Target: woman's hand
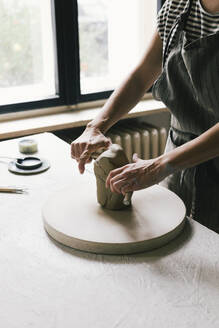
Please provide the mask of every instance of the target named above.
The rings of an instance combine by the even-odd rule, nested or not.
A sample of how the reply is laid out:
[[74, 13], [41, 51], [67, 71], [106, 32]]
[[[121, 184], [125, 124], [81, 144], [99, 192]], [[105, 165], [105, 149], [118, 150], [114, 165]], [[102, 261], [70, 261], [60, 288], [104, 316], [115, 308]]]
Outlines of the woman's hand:
[[110, 139], [106, 138], [100, 131], [99, 129], [95, 128], [86, 128], [82, 135], [74, 141], [72, 142], [71, 147], [71, 157], [75, 159], [78, 163], [78, 167], [81, 174], [84, 173], [85, 168], [85, 164], [91, 162], [92, 158], [91, 155], [101, 150], [105, 150], [109, 147], [111, 143]]
[[137, 154], [133, 154], [133, 162], [135, 163], [128, 164], [120, 168], [111, 171], [108, 176], [106, 182], [106, 188], [110, 187], [111, 191], [117, 193], [121, 193], [125, 196], [125, 193], [138, 190], [149, 187], [160, 182], [167, 176], [171, 173], [168, 165], [166, 165], [164, 160], [162, 156], [154, 159], [147, 160], [143, 160], [138, 158]]

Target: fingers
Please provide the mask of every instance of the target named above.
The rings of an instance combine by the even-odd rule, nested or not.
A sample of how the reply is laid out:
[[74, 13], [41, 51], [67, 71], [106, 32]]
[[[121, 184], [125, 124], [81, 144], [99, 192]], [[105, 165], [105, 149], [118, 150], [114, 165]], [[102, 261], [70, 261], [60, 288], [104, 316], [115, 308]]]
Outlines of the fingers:
[[115, 176], [118, 180], [120, 174], [122, 174], [122, 179], [130, 179], [135, 177], [137, 172], [137, 170], [132, 166], [129, 165], [131, 164], [128, 164], [122, 167], [111, 171], [108, 176], [106, 180], [106, 188], [110, 187], [110, 183], [111, 181]]
[[124, 168], [122, 167], [111, 171], [108, 176], [106, 180], [106, 188], [110, 187], [110, 182], [113, 177], [119, 174], [123, 171]]
[[78, 163], [78, 168], [80, 173], [83, 174], [85, 170], [85, 168], [86, 160], [80, 160]]
[[106, 180], [106, 188], [111, 187], [114, 182], [120, 179], [126, 179], [127, 181], [130, 180], [130, 181], [136, 178], [137, 170], [137, 169], [135, 166], [135, 164], [128, 164], [124, 166], [111, 171], [108, 176]]
[[118, 175], [116, 178], [112, 179], [111, 178], [110, 185], [110, 189], [111, 191], [119, 194], [121, 193], [121, 189], [125, 182], [125, 179], [122, 178], [122, 175]]
[[112, 143], [110, 139], [108, 138], [104, 138], [104, 140], [99, 141], [97, 145], [97, 143], [92, 144], [94, 145], [91, 144], [92, 147], [93, 145], [94, 150], [100, 149], [101, 148], [105, 150], [109, 148], [109, 147]]
[[78, 167], [81, 174], [84, 173], [85, 168], [85, 164], [90, 162], [92, 161], [91, 154], [101, 149], [102, 151], [107, 150], [111, 143], [111, 139], [104, 137], [102, 134], [98, 136], [88, 135], [87, 134], [84, 138], [80, 137], [73, 142], [72, 141], [71, 148], [71, 157], [77, 161], [78, 163]]
[[79, 158], [80, 154], [80, 145], [78, 144], [76, 144], [74, 148], [74, 149], [73, 157], [74, 155], [73, 159], [74, 158], [77, 160]]
[[130, 184], [126, 184], [121, 188], [121, 192], [125, 197], [126, 194], [135, 191], [133, 190], [137, 190], [134, 185], [131, 186]]
[[71, 145], [71, 157], [77, 160], [80, 158], [81, 154], [84, 150], [86, 146], [86, 144], [74, 143], [74, 141]]
[[[88, 145], [86, 145], [85, 150], [83, 146], [84, 145], [75, 145], [75, 158], [78, 162], [78, 167], [81, 174], [83, 174], [85, 169], [85, 165], [86, 163], [90, 163], [92, 160], [92, 153], [94, 153], [95, 152], [97, 148], [96, 145], [90, 144]], [[100, 143], [99, 146], [99, 150], [100, 148], [102, 152], [103, 151], [109, 146], [105, 146], [108, 145], [110, 141], [108, 140], [106, 144]], [[79, 146], [81, 147], [76, 147]]]
[[137, 181], [136, 174], [135, 172], [130, 172], [125, 170], [128, 168], [123, 167], [118, 169], [111, 171], [107, 178], [106, 183], [106, 188], [110, 188], [112, 192], [125, 194], [126, 192], [130, 192], [136, 190], [138, 190], [138, 185]]
[[85, 150], [88, 151], [89, 151], [90, 154], [99, 150], [100, 149], [104, 150], [108, 149], [111, 144], [111, 140], [110, 139], [105, 137], [102, 135], [98, 136], [92, 138], [95, 140], [89, 140], [91, 139], [87, 138], [87, 141], [80, 141], [80, 138], [71, 143], [71, 157], [75, 159], [79, 159]]
[[119, 179], [117, 180], [112, 180], [111, 179], [110, 188], [112, 192], [121, 193], [124, 195], [128, 192], [131, 192], [135, 190], [138, 190], [138, 186], [137, 181], [134, 177], [134, 179], [122, 179], [121, 176], [117, 178]]
[[82, 154], [77, 161], [78, 161], [78, 167], [81, 174], [83, 174], [85, 169], [85, 164], [91, 162], [92, 160], [91, 155], [90, 157], [90, 152], [87, 150], [85, 150]]
[[85, 165], [86, 163], [90, 163], [92, 160], [91, 156], [92, 150], [92, 149], [91, 145], [87, 145], [86, 143], [77, 143], [73, 144], [72, 142], [71, 149], [71, 157], [75, 159], [78, 163], [78, 167], [81, 174], [83, 174], [85, 169]]
[[154, 160], [150, 160], [146, 161], [138, 158], [137, 153], [133, 157], [134, 163], [128, 164], [120, 168], [111, 171], [108, 176], [106, 180], [106, 187], [109, 187], [112, 192], [125, 194], [132, 191], [138, 190], [149, 187], [161, 181], [161, 175], [159, 169], [156, 171], [155, 169]]

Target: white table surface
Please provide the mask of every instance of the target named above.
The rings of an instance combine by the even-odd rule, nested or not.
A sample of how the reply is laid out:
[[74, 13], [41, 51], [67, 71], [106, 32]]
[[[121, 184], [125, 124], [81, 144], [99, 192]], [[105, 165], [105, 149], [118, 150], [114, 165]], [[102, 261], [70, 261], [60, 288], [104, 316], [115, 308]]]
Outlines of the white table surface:
[[[46, 172], [38, 175], [28, 176], [15, 175], [7, 171], [7, 165], [0, 163], [0, 185], [23, 185], [29, 187], [29, 193], [25, 195], [7, 194], [0, 193], [0, 327], [5, 328], [89, 328], [160, 328], [219, 327], [219, 236], [196, 222], [188, 221], [184, 232], [175, 240], [160, 249], [147, 253], [129, 256], [107, 256], [85, 253], [68, 248], [53, 241], [44, 230], [41, 214], [42, 205], [51, 193], [72, 183], [76, 186], [75, 193], [80, 186], [80, 181], [89, 183], [94, 178], [91, 174], [79, 175], [76, 165], [69, 156], [70, 146], [50, 133], [33, 136], [39, 143], [40, 155], [50, 160], [51, 168]], [[18, 156], [17, 139], [0, 143], [0, 156]], [[86, 199], [83, 199], [82, 206], [86, 205]]]

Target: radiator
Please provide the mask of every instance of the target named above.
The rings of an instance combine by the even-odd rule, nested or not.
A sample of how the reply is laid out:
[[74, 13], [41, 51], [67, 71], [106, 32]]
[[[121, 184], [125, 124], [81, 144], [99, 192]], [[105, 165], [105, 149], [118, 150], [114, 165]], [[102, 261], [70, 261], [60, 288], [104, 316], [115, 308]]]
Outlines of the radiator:
[[143, 159], [147, 159], [154, 158], [160, 155], [164, 152], [167, 136], [167, 132], [166, 128], [162, 127], [155, 127], [142, 122], [126, 123], [124, 123], [110, 129], [106, 135], [111, 139], [112, 143], [115, 143], [121, 145], [125, 152], [130, 162], [132, 161], [132, 157], [134, 153], [137, 153], [139, 158]]

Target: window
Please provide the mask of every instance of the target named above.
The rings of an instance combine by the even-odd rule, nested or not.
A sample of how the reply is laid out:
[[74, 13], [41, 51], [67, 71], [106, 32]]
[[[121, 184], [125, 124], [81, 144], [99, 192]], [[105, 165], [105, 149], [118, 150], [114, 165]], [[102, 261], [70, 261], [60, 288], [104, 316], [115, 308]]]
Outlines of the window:
[[0, 0], [0, 19], [1, 23], [0, 36], [0, 101], [0, 105], [11, 103], [27, 102], [42, 99], [55, 97], [57, 91], [55, 78], [56, 76], [56, 67], [55, 60], [56, 54], [55, 43], [53, 37], [51, 6], [50, 1], [40, 0]]
[[141, 56], [155, 28], [157, 9], [160, 5], [156, 1], [138, 0], [55, 0], [0, 0], [0, 18], [2, 23], [0, 33], [0, 112], [4, 112], [69, 104], [108, 97], [112, 91], [137, 62]]
[[81, 93], [84, 94], [112, 90], [135, 64], [141, 56], [151, 36], [152, 31], [155, 30], [157, 5], [155, 1], [114, 0], [78, 0], [79, 14], [79, 26], [80, 68]]

